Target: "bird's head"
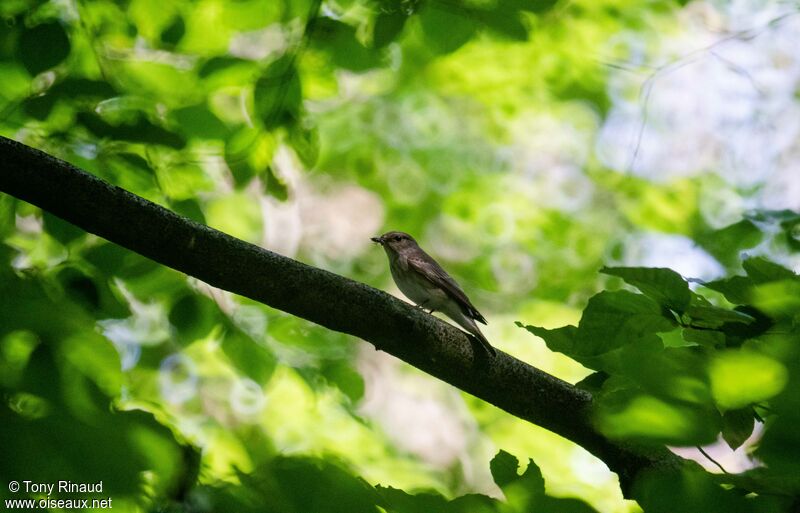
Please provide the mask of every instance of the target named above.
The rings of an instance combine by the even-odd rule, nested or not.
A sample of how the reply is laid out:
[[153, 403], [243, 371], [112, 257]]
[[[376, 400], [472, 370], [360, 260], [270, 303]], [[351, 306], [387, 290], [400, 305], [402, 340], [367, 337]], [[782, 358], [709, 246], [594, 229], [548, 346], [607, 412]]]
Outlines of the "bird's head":
[[371, 237], [372, 241], [382, 245], [387, 252], [392, 252], [397, 253], [409, 248], [418, 247], [415, 239], [406, 233], [397, 231], [390, 231], [378, 237]]

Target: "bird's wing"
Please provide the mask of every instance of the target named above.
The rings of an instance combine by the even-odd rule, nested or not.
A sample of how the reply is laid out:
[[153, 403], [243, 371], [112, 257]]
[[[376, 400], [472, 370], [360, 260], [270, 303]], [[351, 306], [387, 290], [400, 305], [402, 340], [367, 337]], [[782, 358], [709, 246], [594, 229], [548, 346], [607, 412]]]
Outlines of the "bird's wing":
[[486, 320], [474, 306], [456, 281], [429, 255], [425, 254], [426, 258], [412, 256], [407, 258], [408, 265], [415, 271], [437, 287], [443, 290], [462, 307], [465, 313], [474, 319], [484, 324], [488, 324]]

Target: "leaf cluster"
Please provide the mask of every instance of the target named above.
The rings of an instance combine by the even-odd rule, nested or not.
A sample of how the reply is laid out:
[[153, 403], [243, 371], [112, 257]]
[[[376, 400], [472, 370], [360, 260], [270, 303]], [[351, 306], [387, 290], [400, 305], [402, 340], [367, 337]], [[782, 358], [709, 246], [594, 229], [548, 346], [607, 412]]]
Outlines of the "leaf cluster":
[[[797, 422], [798, 338], [798, 312], [797, 294], [800, 278], [793, 272], [763, 257], [750, 257], [742, 262], [745, 273], [707, 282], [693, 281], [694, 285], [669, 268], [607, 267], [600, 272], [620, 279], [630, 290], [602, 291], [589, 300], [578, 325], [551, 329], [528, 325], [524, 328], [544, 340], [549, 348], [573, 358], [595, 372], [576, 385], [594, 393], [594, 419], [599, 430], [610, 438], [644, 444], [665, 444], [675, 446], [709, 445], [721, 437], [734, 450], [746, 443], [748, 452], [758, 468], [739, 475], [711, 476], [695, 470], [680, 478], [688, 489], [696, 486], [706, 490], [690, 500], [682, 511], [722, 511], [735, 503], [737, 511], [765, 511], [788, 506], [765, 496], [736, 501], [738, 487], [723, 494], [716, 481], [743, 487], [744, 493], [752, 491], [795, 497], [800, 483], [786, 476], [797, 475], [796, 456], [800, 438], [788, 434], [788, 426]], [[662, 497], [670, 477], [652, 476], [643, 481], [640, 502], [647, 511], [664, 511], [669, 501]], [[760, 425], [758, 438], [749, 442], [756, 425]], [[716, 495], [728, 497], [713, 506]]]

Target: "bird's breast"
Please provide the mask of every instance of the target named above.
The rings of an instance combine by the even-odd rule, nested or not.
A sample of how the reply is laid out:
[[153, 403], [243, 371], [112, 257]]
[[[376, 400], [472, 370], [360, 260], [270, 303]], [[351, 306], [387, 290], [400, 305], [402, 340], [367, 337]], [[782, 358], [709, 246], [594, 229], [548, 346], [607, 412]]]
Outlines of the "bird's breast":
[[393, 259], [390, 265], [391, 273], [395, 282], [402, 293], [416, 304], [423, 305], [427, 308], [439, 309], [438, 307], [448, 300], [446, 292], [436, 286], [413, 269], [404, 258], [398, 257], [397, 259]]

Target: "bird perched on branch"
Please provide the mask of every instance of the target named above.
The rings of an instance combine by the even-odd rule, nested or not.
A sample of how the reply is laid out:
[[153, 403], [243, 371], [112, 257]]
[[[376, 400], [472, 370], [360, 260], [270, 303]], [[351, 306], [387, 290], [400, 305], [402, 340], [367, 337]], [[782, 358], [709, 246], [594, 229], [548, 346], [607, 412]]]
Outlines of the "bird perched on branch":
[[406, 233], [397, 231], [391, 231], [370, 240], [382, 245], [389, 259], [392, 277], [400, 290], [420, 308], [443, 313], [476, 338], [489, 354], [493, 356], [497, 353], [477, 326], [476, 321], [486, 324], [486, 320], [473, 305], [459, 285], [433, 258], [420, 248], [415, 239]]

